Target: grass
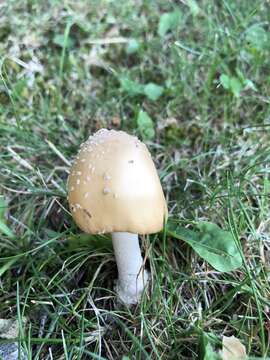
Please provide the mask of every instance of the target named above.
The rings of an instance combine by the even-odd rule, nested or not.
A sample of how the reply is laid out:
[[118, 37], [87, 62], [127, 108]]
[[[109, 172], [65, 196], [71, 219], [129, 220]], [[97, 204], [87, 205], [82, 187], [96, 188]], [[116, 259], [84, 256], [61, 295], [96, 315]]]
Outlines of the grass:
[[[0, 132], [1, 140], [0, 163], [1, 202], [0, 217], [0, 318], [18, 318], [20, 325], [19, 340], [31, 359], [204, 359], [206, 338], [216, 350], [221, 348], [222, 335], [235, 335], [246, 346], [248, 355], [262, 358], [269, 355], [270, 294], [269, 279], [269, 183], [270, 137], [269, 90], [270, 82], [269, 59], [269, 3], [261, 0], [232, 1], [228, 0], [217, 1], [211, 0], [170, 2], [164, 1], [42, 1], [10, 1], [0, 4]], [[76, 154], [79, 144], [101, 127], [121, 129], [137, 135], [146, 141], [157, 164], [171, 215], [184, 227], [205, 219], [231, 231], [243, 249], [244, 265], [232, 273], [218, 273], [180, 240], [155, 234], [143, 240], [143, 248], [153, 280], [149, 291], [137, 307], [127, 308], [116, 303], [113, 287], [117, 272], [110, 241], [105, 237], [99, 238], [81, 234], [71, 218], [66, 201], [66, 182], [70, 162]], [[135, 91], [136, 84], [154, 83], [162, 87], [162, 95], [156, 100]], [[162, 14], [178, 10], [180, 14], [177, 21], [164, 35], [158, 32]], [[149, 115], [154, 137], [142, 131], [136, 118], [141, 109]], [[129, 89], [122, 88], [120, 80], [124, 77], [131, 81]], [[125, 39], [136, 39], [133, 45]]]

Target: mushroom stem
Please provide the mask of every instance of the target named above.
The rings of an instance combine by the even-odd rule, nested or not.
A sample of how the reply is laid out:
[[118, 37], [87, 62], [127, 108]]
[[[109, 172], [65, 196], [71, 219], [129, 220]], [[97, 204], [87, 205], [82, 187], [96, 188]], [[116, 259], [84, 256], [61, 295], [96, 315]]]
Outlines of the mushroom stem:
[[129, 304], [136, 304], [139, 300], [142, 292], [148, 280], [148, 275], [146, 270], [144, 270], [142, 258], [138, 239], [138, 235], [126, 232], [114, 232], [112, 235], [112, 240], [118, 271], [118, 279], [115, 289], [121, 301], [128, 305]]

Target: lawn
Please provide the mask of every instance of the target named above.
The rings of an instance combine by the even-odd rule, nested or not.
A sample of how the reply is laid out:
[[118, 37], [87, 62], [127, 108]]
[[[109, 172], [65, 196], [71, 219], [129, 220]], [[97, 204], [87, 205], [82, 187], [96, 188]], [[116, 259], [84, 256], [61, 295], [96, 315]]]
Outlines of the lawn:
[[[139, 0], [100, 1], [52, 0], [10, 0], [0, 3], [0, 289], [0, 319], [18, 319], [19, 329], [18, 340], [29, 359], [195, 359], [214, 360], [222, 346], [222, 336], [234, 336], [241, 341], [250, 357], [264, 358], [270, 355], [270, 274], [270, 200], [270, 106], [270, 68], [269, 1], [196, 0], [167, 1]], [[220, 272], [183, 241], [169, 232], [143, 237], [141, 246], [152, 280], [139, 305], [127, 307], [117, 302], [114, 290], [117, 269], [109, 237], [83, 234], [73, 221], [67, 203], [66, 183], [70, 166], [82, 142], [100, 128], [120, 129], [137, 136], [147, 144], [157, 167], [169, 208], [169, 221], [192, 231], [205, 220], [218, 225], [225, 243], [229, 233], [242, 257], [242, 265], [233, 271]], [[14, 341], [0, 338], [0, 343]]]

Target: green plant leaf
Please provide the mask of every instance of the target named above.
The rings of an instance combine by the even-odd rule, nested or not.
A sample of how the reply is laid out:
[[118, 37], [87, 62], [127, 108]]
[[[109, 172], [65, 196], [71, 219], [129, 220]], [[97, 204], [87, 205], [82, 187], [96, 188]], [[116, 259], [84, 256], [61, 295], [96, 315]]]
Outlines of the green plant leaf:
[[243, 88], [243, 86], [239, 79], [235, 77], [232, 77], [230, 80], [230, 88], [232, 92], [235, 97], [239, 97], [240, 95], [240, 93]]
[[254, 83], [250, 80], [249, 79], [245, 79], [244, 83], [245, 87], [253, 90], [254, 91], [258, 91]]
[[129, 79], [130, 78], [124, 77], [120, 77], [120, 79], [119, 79], [122, 90], [126, 92], [129, 96], [134, 96], [143, 95], [147, 96], [147, 98], [153, 101], [157, 100], [162, 94], [164, 90], [165, 89], [161, 86], [157, 85], [153, 83], [149, 83], [145, 85], [139, 83]]
[[157, 85], [153, 83], [150, 83], [144, 86], [144, 93], [149, 99], [154, 101], [158, 99], [163, 93], [164, 89], [162, 86]]
[[224, 88], [228, 90], [229, 88], [230, 90], [230, 77], [225, 74], [222, 74], [220, 77], [220, 82], [223, 87]]
[[222, 359], [218, 353], [214, 351], [214, 350], [210, 343], [208, 343], [205, 348], [205, 354], [203, 360], [220, 360]]
[[150, 140], [154, 138], [155, 137], [155, 133], [153, 121], [152, 120], [146, 112], [142, 110], [140, 110], [137, 117], [137, 125], [140, 132], [142, 136], [145, 140]]
[[144, 93], [144, 86], [136, 82], [131, 80], [126, 77], [121, 77], [120, 80], [121, 88], [131, 96], [134, 96], [139, 95]]
[[266, 50], [268, 49], [269, 43], [268, 35], [267, 33], [262, 26], [256, 24], [252, 26], [246, 31], [245, 38], [246, 42], [248, 43], [250, 47], [255, 49], [259, 51]]
[[229, 77], [228, 75], [224, 74], [223, 73], [220, 77], [220, 82], [224, 89], [231, 91], [232, 93], [235, 97], [239, 97], [244, 85], [239, 78], [235, 77]]
[[175, 10], [175, 11], [167, 13], [165, 13], [161, 16], [158, 27], [158, 32], [159, 36], [163, 37], [167, 34], [166, 33], [176, 28], [180, 22], [181, 17], [181, 13], [179, 10]]
[[199, 15], [200, 11], [200, 9], [196, 1], [194, 0], [187, 0], [187, 5], [188, 5], [193, 16], [195, 16]]
[[212, 345], [212, 343], [214, 340], [214, 335], [210, 333], [207, 333], [202, 331], [199, 340], [199, 359], [208, 360], [222, 360], [220, 354], [215, 351]]
[[216, 224], [209, 222], [199, 222], [196, 226], [199, 231], [190, 230], [180, 226], [178, 226], [173, 223], [168, 223], [167, 231], [171, 236], [184, 241], [189, 244], [198, 255], [211, 264], [212, 267], [221, 272], [233, 271], [242, 265], [242, 257], [237, 245], [232, 235], [229, 231], [225, 231], [219, 228]]
[[70, 37], [66, 38], [66, 36], [62, 34], [56, 34], [53, 39], [53, 43], [63, 48], [72, 48], [70, 47], [74, 46], [74, 40], [71, 38]]
[[135, 39], [130, 39], [127, 44], [126, 51], [127, 54], [131, 54], [135, 53], [139, 50], [140, 46], [139, 42]]

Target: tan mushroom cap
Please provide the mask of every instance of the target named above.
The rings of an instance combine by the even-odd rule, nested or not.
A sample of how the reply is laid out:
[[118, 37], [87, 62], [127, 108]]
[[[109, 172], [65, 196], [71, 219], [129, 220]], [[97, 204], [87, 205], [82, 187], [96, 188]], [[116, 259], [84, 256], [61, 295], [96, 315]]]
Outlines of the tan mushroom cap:
[[167, 207], [163, 192], [158, 175], [150, 154], [146, 146], [136, 138], [122, 131], [101, 129], [94, 136], [90, 136], [88, 140], [83, 144], [71, 168], [68, 182], [69, 204], [73, 217], [80, 228], [85, 232], [94, 234], [99, 233], [124, 232], [143, 234], [155, 233], [163, 228], [164, 221], [167, 217]]

